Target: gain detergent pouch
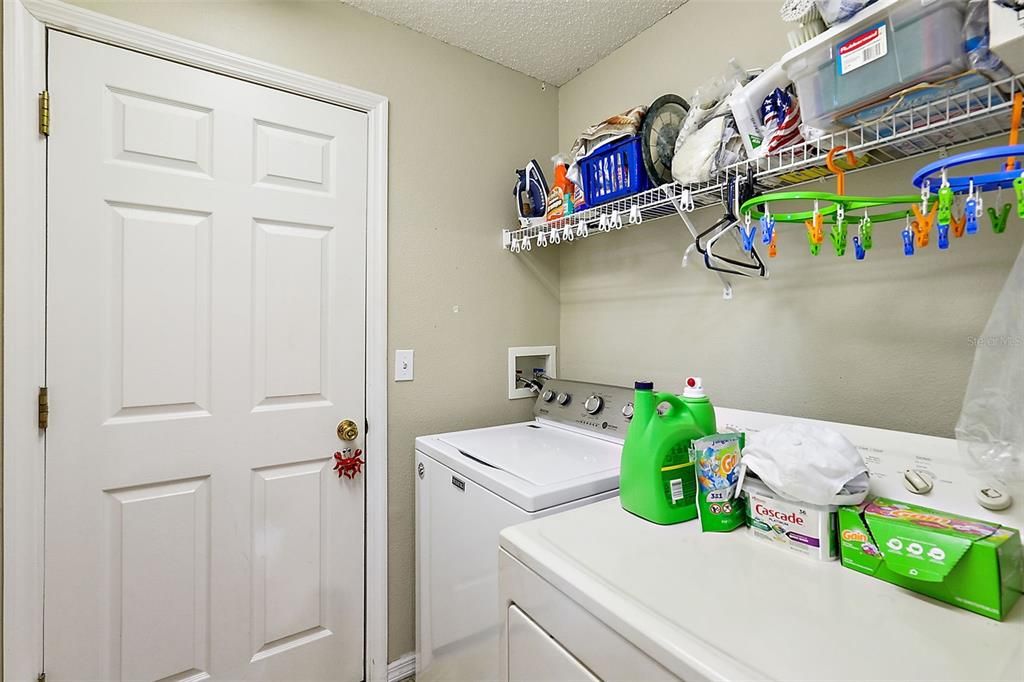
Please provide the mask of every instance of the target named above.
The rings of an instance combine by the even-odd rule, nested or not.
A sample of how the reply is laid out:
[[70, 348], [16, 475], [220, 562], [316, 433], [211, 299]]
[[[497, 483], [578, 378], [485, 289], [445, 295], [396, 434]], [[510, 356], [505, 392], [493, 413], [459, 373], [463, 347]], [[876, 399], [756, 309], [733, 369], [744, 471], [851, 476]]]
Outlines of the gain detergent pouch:
[[738, 496], [741, 452], [744, 438], [741, 433], [716, 434], [692, 441], [692, 451], [696, 470], [698, 510], [702, 530], [706, 532], [728, 532], [744, 524], [744, 500]]

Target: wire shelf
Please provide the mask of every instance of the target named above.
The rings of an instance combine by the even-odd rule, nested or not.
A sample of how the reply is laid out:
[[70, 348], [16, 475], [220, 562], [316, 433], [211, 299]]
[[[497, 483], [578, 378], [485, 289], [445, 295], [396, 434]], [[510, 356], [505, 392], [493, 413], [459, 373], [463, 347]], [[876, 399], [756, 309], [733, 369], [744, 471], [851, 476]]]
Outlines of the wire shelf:
[[1024, 76], [1016, 75], [905, 109], [889, 113], [875, 120], [795, 145], [759, 159], [742, 161], [722, 169], [710, 181], [684, 186], [675, 182], [550, 221], [540, 221], [502, 232], [504, 248], [516, 251], [576, 240], [721, 203], [724, 189], [732, 178], [753, 172], [760, 188], [767, 191], [832, 175], [824, 166], [826, 155], [831, 148], [842, 145], [858, 157], [860, 165], [846, 172], [854, 172], [961, 146], [1007, 133], [1010, 128], [1010, 115], [1014, 94], [1024, 91]]

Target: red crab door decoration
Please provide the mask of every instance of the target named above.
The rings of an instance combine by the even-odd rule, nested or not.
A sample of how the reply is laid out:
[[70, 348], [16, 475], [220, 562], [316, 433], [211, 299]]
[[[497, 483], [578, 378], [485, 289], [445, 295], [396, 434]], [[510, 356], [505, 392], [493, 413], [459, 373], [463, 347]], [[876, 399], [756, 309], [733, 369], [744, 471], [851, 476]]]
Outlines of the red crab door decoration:
[[362, 449], [356, 449], [353, 454], [352, 449], [346, 449], [342, 452], [334, 452], [335, 463], [333, 469], [338, 472], [338, 476], [352, 479], [358, 474], [362, 472], [362, 468], [365, 463], [361, 456], [362, 454]]

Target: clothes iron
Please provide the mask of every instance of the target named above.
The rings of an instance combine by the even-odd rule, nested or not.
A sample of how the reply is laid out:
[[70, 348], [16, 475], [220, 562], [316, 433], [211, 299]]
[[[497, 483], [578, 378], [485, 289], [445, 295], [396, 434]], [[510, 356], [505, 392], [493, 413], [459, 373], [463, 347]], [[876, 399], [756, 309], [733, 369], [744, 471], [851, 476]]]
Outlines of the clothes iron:
[[525, 224], [536, 218], [543, 219], [545, 215], [548, 186], [537, 160], [531, 160], [524, 169], [516, 169], [517, 179], [514, 191], [518, 213], [521, 223]]

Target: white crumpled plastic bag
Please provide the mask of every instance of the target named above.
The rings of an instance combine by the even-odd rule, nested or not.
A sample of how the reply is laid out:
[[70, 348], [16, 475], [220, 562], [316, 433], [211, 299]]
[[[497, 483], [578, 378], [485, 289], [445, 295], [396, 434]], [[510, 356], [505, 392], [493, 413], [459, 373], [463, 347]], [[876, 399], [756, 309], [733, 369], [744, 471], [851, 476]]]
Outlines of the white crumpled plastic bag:
[[868, 493], [868, 470], [857, 448], [841, 434], [827, 427], [803, 422], [790, 422], [758, 432], [748, 434], [742, 458], [743, 465], [758, 476], [776, 494], [794, 501], [818, 505], [845, 505], [860, 504]]
[[960, 417], [954, 430], [961, 452], [985, 472], [1007, 483], [1024, 483], [1024, 246], [1022, 248], [981, 335], [969, 340], [977, 347]]

